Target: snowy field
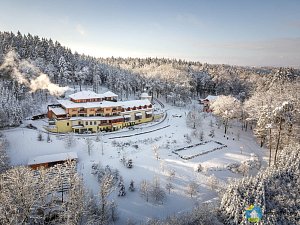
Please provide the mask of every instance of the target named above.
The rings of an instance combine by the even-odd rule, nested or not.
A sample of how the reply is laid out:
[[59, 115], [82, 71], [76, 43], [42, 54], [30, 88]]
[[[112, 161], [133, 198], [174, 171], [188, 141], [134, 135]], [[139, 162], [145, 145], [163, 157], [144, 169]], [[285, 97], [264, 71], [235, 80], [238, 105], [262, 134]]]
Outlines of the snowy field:
[[[27, 165], [29, 159], [41, 155], [68, 152], [76, 152], [79, 158], [78, 165], [78, 171], [83, 177], [87, 189], [97, 195], [99, 184], [96, 176], [92, 174], [92, 164], [101, 164], [104, 168], [107, 164], [112, 169], [118, 169], [123, 177], [127, 193], [124, 197], [117, 197], [117, 190], [111, 196], [118, 205], [119, 219], [116, 224], [125, 224], [128, 218], [138, 221], [145, 221], [150, 218], [161, 218], [178, 213], [188, 211], [198, 203], [215, 199], [218, 195], [216, 191], [211, 189], [208, 183], [209, 176], [213, 174], [224, 185], [229, 177], [239, 178], [243, 175], [227, 171], [226, 166], [233, 163], [239, 163], [250, 158], [250, 154], [254, 153], [264, 163], [266, 161], [265, 150], [259, 147], [250, 131], [245, 132], [237, 124], [229, 129], [229, 135], [224, 137], [224, 127], [218, 129], [214, 117], [208, 114], [204, 120], [202, 126], [205, 144], [177, 151], [178, 155], [173, 153], [174, 150], [199, 143], [197, 139], [192, 137], [191, 142], [187, 143], [186, 134], [190, 135], [193, 129], [186, 127], [186, 121], [187, 109], [166, 105], [165, 109], [167, 114], [165, 120], [137, 126], [135, 130], [123, 130], [113, 133], [104, 133], [103, 142], [96, 142], [96, 136], [74, 136], [73, 146], [66, 146], [65, 135], [50, 134], [51, 142], [46, 142], [47, 134], [43, 133], [43, 141], [37, 141], [38, 131], [22, 127], [7, 130], [3, 132], [9, 141], [9, 154], [12, 165]], [[175, 175], [172, 181], [174, 187], [169, 194], [166, 190], [166, 197], [162, 204], [155, 204], [152, 200], [148, 202], [140, 196], [139, 187], [142, 180], [152, 181], [154, 177], [159, 177], [162, 189], [169, 181], [170, 171], [174, 171]], [[196, 181], [200, 184], [197, 194], [192, 198], [186, 193], [188, 185], [192, 181]], [[25, 121], [24, 125], [31, 123], [40, 129], [47, 124], [46, 119], [36, 121]], [[124, 158], [133, 160], [133, 168], [128, 168], [119, 161]], [[86, 142], [87, 137], [93, 139], [93, 148], [89, 156]], [[181, 158], [180, 156], [187, 157], [193, 156], [220, 147], [225, 147], [187, 160]], [[129, 184], [132, 179], [135, 183], [136, 190], [132, 192], [128, 191]], [[199, 163], [205, 168], [205, 172], [200, 173], [195, 171]], [[215, 134], [214, 139], [208, 136], [213, 128]], [[182, 115], [180, 117], [172, 115]]]
[[190, 146], [178, 149], [173, 151], [173, 153], [178, 155], [182, 158], [187, 160], [192, 159], [196, 157], [198, 157], [204, 154], [210, 153], [210, 152], [226, 148], [227, 146], [219, 142], [216, 142], [211, 140], [209, 141], [201, 142], [197, 144]]

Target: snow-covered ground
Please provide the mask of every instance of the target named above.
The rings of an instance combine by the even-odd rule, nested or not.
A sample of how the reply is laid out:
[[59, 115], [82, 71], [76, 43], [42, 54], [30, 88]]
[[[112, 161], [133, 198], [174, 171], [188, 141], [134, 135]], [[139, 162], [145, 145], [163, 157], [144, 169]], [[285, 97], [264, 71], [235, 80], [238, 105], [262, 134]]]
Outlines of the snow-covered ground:
[[[42, 155], [67, 152], [77, 152], [79, 158], [78, 171], [83, 177], [87, 189], [97, 195], [99, 185], [96, 176], [91, 173], [91, 166], [95, 163], [101, 163], [104, 168], [107, 164], [113, 169], [118, 169], [123, 177], [126, 188], [128, 190], [130, 180], [134, 180], [136, 188], [135, 192], [128, 191], [125, 197], [117, 197], [117, 190], [112, 197], [118, 205], [120, 219], [115, 224], [125, 224], [128, 218], [139, 221], [157, 217], [164, 217], [189, 210], [198, 202], [202, 202], [217, 198], [216, 190], [210, 190], [207, 180], [209, 175], [214, 174], [223, 184], [229, 177], [241, 177], [242, 175], [233, 173], [227, 170], [226, 166], [232, 163], [239, 163], [250, 158], [251, 153], [256, 154], [260, 160], [266, 161], [265, 150], [259, 147], [250, 131], [242, 131], [240, 127], [236, 126], [229, 128], [229, 135], [225, 136], [223, 127], [217, 129], [214, 116], [210, 115], [203, 119], [202, 129], [204, 133], [204, 141], [212, 141], [177, 153], [185, 155], [195, 155], [202, 151], [210, 150], [222, 146], [214, 141], [221, 143], [227, 147], [198, 156], [186, 161], [171, 151], [201, 142], [194, 137], [189, 144], [184, 134], [191, 134], [192, 130], [186, 126], [187, 109], [166, 105], [167, 118], [163, 121], [140, 125], [134, 130], [123, 130], [113, 133], [104, 133], [103, 142], [96, 142], [96, 136], [75, 136], [74, 146], [66, 147], [65, 135], [50, 134], [51, 142], [46, 142], [47, 134], [43, 133], [43, 141], [37, 141], [38, 131], [22, 127], [7, 130], [4, 132], [9, 142], [9, 154], [12, 165], [26, 165], [30, 158]], [[140, 195], [138, 190], [140, 182], [145, 179], [151, 182], [154, 177], [158, 175], [162, 188], [168, 181], [169, 170], [175, 170], [175, 176], [172, 182], [174, 189], [167, 196], [162, 204], [153, 204], [152, 201], [147, 202]], [[197, 196], [191, 198], [186, 192], [188, 183], [195, 180], [200, 184]], [[119, 161], [123, 157], [133, 160], [133, 168], [127, 168]], [[46, 119], [36, 121], [25, 121], [25, 123], [31, 123], [41, 129], [47, 123]], [[92, 138], [94, 146], [90, 156], [88, 153], [88, 148], [85, 139]], [[195, 171], [199, 163], [206, 168], [205, 172], [199, 173]], [[211, 139], [208, 135], [213, 128], [215, 132], [215, 137]], [[155, 156], [154, 148], [158, 149]], [[182, 115], [180, 117], [172, 115]]]

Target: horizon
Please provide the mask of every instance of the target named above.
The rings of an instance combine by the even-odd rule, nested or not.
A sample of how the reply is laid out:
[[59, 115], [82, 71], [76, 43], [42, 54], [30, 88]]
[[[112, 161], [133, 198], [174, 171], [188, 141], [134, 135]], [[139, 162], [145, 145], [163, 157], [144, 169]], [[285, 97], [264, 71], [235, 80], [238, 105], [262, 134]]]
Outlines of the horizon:
[[184, 3], [179, 1], [149, 2], [132, 1], [128, 3], [117, 0], [108, 2], [102, 1], [91, 1], [87, 2], [73, 1], [71, 5], [66, 1], [41, 2], [36, 0], [22, 1], [13, 0], [3, 2], [0, 17], [0, 30], [15, 33], [19, 31], [24, 35], [28, 33], [56, 41], [75, 52], [99, 58], [117, 57], [128, 58], [165, 58], [213, 64], [221, 64], [250, 67], [291, 67], [299, 69], [300, 53], [300, 3], [294, 0], [284, 1], [264, 1], [241, 2], [234, 0], [227, 2], [218, 1], [214, 2], [192, 1]]

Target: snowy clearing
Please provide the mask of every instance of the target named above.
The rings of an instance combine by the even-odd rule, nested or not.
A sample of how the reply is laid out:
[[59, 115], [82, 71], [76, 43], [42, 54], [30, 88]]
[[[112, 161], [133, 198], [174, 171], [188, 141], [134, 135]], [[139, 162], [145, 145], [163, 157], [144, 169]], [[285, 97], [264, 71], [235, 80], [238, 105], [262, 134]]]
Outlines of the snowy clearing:
[[[66, 135], [59, 135], [49, 134], [51, 141], [47, 142], [47, 133], [43, 133], [43, 141], [37, 141], [38, 130], [25, 128], [26, 124], [31, 123], [40, 130], [47, 121], [46, 120], [26, 121], [23, 127], [6, 130], [4, 133], [9, 142], [9, 154], [12, 165], [27, 165], [29, 159], [38, 156], [57, 153], [76, 152], [78, 156], [78, 172], [82, 175], [86, 188], [97, 195], [99, 190], [99, 184], [96, 176], [92, 174], [92, 165], [100, 163], [104, 168], [107, 164], [112, 169], [118, 169], [123, 178], [127, 193], [126, 196], [118, 197], [116, 190], [111, 197], [118, 205], [120, 217], [116, 224], [125, 224], [128, 218], [138, 221], [145, 221], [150, 218], [162, 218], [169, 215], [187, 211], [193, 208], [196, 203], [215, 199], [218, 196], [216, 190], [211, 190], [208, 177], [213, 174], [220, 182], [220, 184], [225, 184], [228, 178], [235, 177], [242, 177], [242, 175], [228, 171], [225, 166], [234, 163], [240, 163], [250, 158], [252, 153], [258, 156], [259, 160], [265, 160], [265, 151], [258, 146], [250, 131], [245, 132], [236, 124], [229, 129], [229, 135], [224, 137], [222, 126], [219, 130], [215, 124], [215, 119], [211, 114], [206, 114], [201, 128], [204, 133], [204, 144], [176, 151], [181, 148], [199, 143], [196, 138], [191, 137], [191, 143], [187, 143], [186, 134], [191, 134], [193, 129], [186, 127], [186, 121], [187, 109], [166, 105], [167, 116], [163, 121], [139, 125], [133, 130], [122, 130], [118, 132], [103, 134], [103, 141], [96, 142], [96, 135], [74, 135], [72, 145], [66, 146]], [[170, 171], [174, 171], [175, 174], [171, 181], [174, 188], [168, 194], [167, 190], [163, 204], [156, 204], [150, 199], [148, 203], [140, 194], [139, 187], [142, 180], [152, 181], [154, 177], [158, 177], [162, 188], [165, 189], [166, 184], [170, 181]], [[192, 181], [196, 181], [200, 184], [197, 194], [191, 198], [187, 193], [188, 184]], [[132, 159], [134, 167], [128, 168], [120, 162], [121, 158]], [[87, 138], [91, 138], [93, 145], [92, 152], [88, 155]], [[132, 179], [137, 189], [133, 192], [128, 191], [129, 184]], [[207, 171], [199, 173], [194, 171], [200, 163]], [[212, 128], [215, 134], [213, 138], [208, 136]], [[180, 157], [192, 157], [187, 161]], [[240, 133], [239, 141], [236, 137]], [[221, 147], [223, 149], [211, 151]], [[179, 155], [173, 154], [174, 150]], [[212, 119], [213, 125], [209, 124]], [[171, 115], [182, 115], [180, 117]], [[203, 154], [196, 157], [192, 156]]]

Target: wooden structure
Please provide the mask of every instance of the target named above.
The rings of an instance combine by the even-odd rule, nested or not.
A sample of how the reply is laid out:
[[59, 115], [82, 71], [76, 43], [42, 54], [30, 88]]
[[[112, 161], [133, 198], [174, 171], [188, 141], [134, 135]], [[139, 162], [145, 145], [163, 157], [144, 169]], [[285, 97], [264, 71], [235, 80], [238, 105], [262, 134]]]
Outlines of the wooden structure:
[[77, 161], [78, 159], [77, 153], [75, 152], [70, 152], [66, 153], [62, 153], [46, 155], [39, 156], [29, 159], [28, 164], [28, 166], [32, 168], [33, 169], [38, 169], [41, 167], [48, 168], [53, 166], [57, 164], [61, 164], [66, 162], [69, 160], [73, 161]]

